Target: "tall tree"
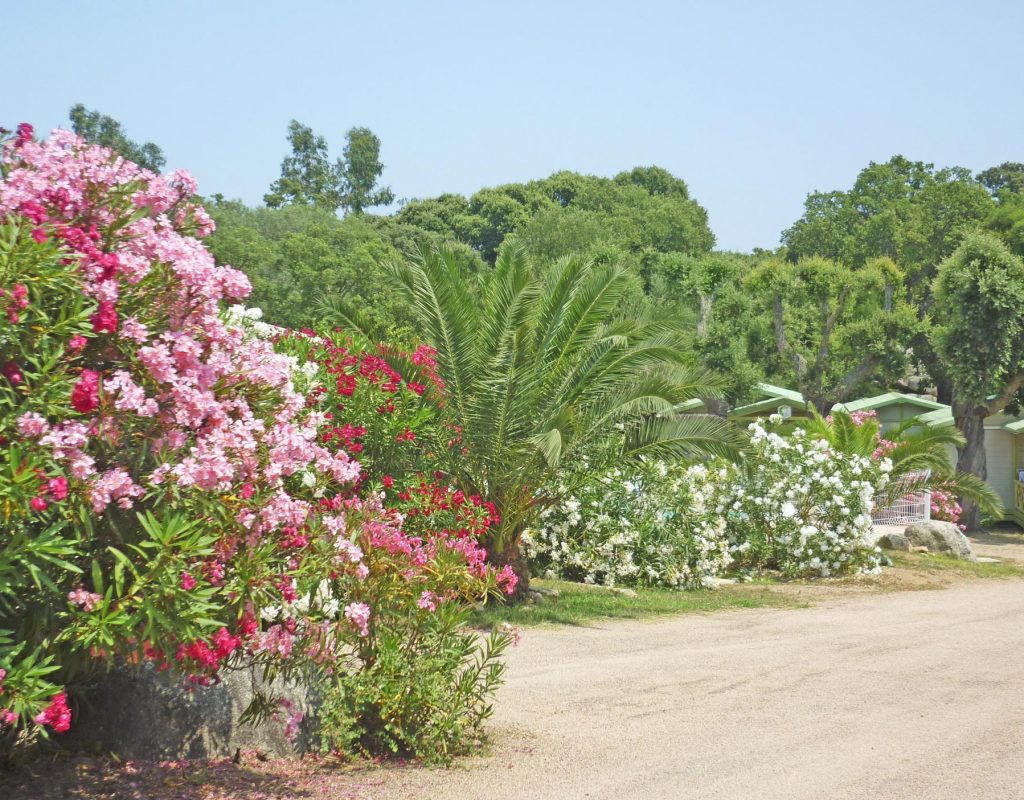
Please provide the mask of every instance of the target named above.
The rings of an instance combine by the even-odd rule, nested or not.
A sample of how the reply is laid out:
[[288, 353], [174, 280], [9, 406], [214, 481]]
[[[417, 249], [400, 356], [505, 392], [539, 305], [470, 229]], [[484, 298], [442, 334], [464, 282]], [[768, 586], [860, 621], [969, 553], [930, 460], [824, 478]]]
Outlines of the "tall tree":
[[284, 205], [312, 205], [334, 212], [341, 208], [360, 215], [366, 208], [390, 203], [395, 199], [389, 187], [375, 187], [383, 168], [380, 158], [380, 140], [367, 128], [352, 128], [347, 133], [343, 157], [331, 163], [326, 139], [318, 135], [308, 126], [292, 120], [289, 125], [288, 139], [293, 151], [282, 162], [280, 178], [273, 183], [264, 200], [269, 207], [280, 207]]
[[[940, 265], [934, 287], [938, 323], [932, 334], [935, 347], [954, 383], [953, 419], [966, 440], [958, 455], [957, 471], [987, 478], [984, 423], [987, 417], [1002, 410], [1024, 385], [1024, 259], [1014, 255], [994, 234], [976, 233], [968, 236], [954, 253]], [[977, 504], [965, 497], [962, 520], [970, 529], [978, 528], [980, 516]]]
[[357, 214], [363, 213], [364, 209], [380, 205], [388, 205], [394, 201], [394, 194], [389, 187], [377, 187], [377, 182], [385, 167], [380, 160], [380, 140], [370, 129], [363, 127], [354, 127], [347, 132], [343, 157], [338, 166], [338, 171], [342, 179], [341, 205]]
[[330, 162], [326, 140], [321, 136], [316, 135], [310, 127], [293, 120], [289, 123], [288, 140], [293, 151], [282, 160], [281, 177], [271, 185], [270, 190], [264, 197], [264, 203], [274, 208], [290, 204], [301, 205], [312, 205], [335, 212], [342, 204], [342, 178], [339, 166]]
[[73, 131], [91, 144], [98, 144], [112, 149], [128, 160], [154, 172], [159, 172], [164, 168], [166, 160], [160, 147], [151, 142], [139, 144], [127, 138], [121, 124], [117, 120], [98, 111], [90, 111], [82, 104], [77, 104], [70, 109], [69, 115]]

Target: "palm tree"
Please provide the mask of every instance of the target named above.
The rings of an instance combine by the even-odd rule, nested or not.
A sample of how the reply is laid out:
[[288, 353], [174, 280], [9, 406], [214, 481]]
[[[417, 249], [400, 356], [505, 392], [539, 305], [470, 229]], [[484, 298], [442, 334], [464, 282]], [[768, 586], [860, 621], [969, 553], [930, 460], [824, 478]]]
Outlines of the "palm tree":
[[953, 453], [965, 443], [963, 435], [953, 426], [930, 427], [915, 417], [905, 420], [882, 436], [879, 420], [873, 416], [854, 416], [844, 411], [833, 411], [827, 419], [813, 411], [811, 418], [800, 423], [812, 437], [828, 440], [836, 451], [870, 457], [880, 449], [894, 464], [889, 484], [880, 502], [888, 505], [907, 495], [923, 491], [940, 491], [976, 502], [986, 515], [998, 517], [1002, 512], [1001, 499], [988, 484], [974, 475], [956, 470]]
[[445, 248], [421, 249], [404, 262], [386, 265], [413, 308], [421, 336], [437, 351], [438, 371], [447, 388], [442, 410], [450, 425], [460, 427], [464, 451], [451, 458], [450, 475], [462, 490], [488, 496], [495, 502], [502, 519], [488, 544], [493, 563], [513, 565], [525, 593], [530, 575], [520, 550], [520, 535], [549, 500], [547, 492], [559, 468], [598, 443], [618, 436], [617, 457], [693, 458], [737, 453], [744, 437], [725, 420], [703, 415], [674, 415], [673, 406], [696, 396], [717, 396], [721, 382], [690, 366], [684, 356], [686, 337], [665, 320], [622, 318], [616, 314], [628, 286], [629, 274], [616, 265], [600, 265], [580, 256], [565, 257], [544, 270], [535, 269], [523, 248], [511, 242], [501, 248], [493, 271], [471, 281], [461, 275], [454, 254]]

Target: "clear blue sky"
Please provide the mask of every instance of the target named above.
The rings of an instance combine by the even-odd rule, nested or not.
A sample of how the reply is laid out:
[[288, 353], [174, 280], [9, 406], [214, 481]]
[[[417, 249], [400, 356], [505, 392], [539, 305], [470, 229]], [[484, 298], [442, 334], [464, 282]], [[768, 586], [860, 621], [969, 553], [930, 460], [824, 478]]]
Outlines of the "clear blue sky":
[[296, 117], [327, 137], [338, 154], [345, 129], [367, 125], [382, 138], [386, 181], [401, 199], [543, 177], [560, 168], [607, 176], [635, 165], [659, 164], [688, 181], [693, 195], [708, 208], [720, 248], [741, 250], [777, 244], [780, 231], [798, 217], [808, 191], [848, 187], [861, 167], [894, 155], [979, 170], [1006, 160], [1024, 161], [1024, 2], [599, 2], [268, 2], [50, 2], [8, 2], [0, 15], [6, 76], [0, 86], [0, 125], [29, 121], [44, 130], [67, 122], [67, 109], [77, 101], [117, 117], [135, 140], [152, 140], [164, 149], [170, 167], [188, 167], [200, 180], [200, 190], [257, 202], [279, 171], [288, 120]]

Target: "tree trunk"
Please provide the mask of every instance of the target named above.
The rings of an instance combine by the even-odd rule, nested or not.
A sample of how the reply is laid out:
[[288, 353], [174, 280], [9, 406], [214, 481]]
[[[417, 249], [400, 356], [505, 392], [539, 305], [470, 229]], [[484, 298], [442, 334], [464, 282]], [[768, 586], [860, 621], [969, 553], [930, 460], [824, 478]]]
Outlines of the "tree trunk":
[[709, 414], [723, 418], [727, 418], [729, 409], [729, 405], [728, 401], [722, 398], [701, 398]]
[[838, 402], [833, 398], [809, 395], [805, 394], [805, 401], [814, 407], [822, 417], [830, 415], [833, 406]]
[[935, 386], [936, 397], [938, 402], [949, 405], [953, 404], [953, 385], [952, 381], [944, 376], [933, 376], [933, 382]]
[[710, 322], [714, 299], [714, 295], [707, 295], [703, 293], [699, 293], [699, 311], [696, 331], [698, 339], [705, 339]]
[[[987, 479], [987, 466], [986, 462], [984, 421], [989, 411], [985, 406], [953, 404], [955, 424], [966, 439], [964, 446], [960, 449], [956, 470], [974, 475], [983, 480]], [[976, 503], [961, 497], [960, 501], [963, 511], [959, 522], [970, 531], [978, 530], [980, 524], [980, 511]]]
[[528, 562], [522, 550], [520, 540], [521, 531], [516, 531], [507, 542], [500, 543], [492, 537], [487, 543], [488, 561], [495, 569], [499, 570], [509, 564], [518, 576], [518, 580], [513, 594], [508, 598], [512, 603], [524, 600], [528, 594], [530, 586], [530, 576]]

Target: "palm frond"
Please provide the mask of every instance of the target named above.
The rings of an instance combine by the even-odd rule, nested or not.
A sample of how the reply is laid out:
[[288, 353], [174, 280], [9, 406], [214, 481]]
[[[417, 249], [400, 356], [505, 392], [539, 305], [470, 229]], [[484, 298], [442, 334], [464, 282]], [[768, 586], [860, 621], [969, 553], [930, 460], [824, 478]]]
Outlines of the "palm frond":
[[632, 426], [628, 432], [623, 449], [624, 455], [635, 456], [640, 455], [673, 460], [695, 460], [718, 456], [735, 462], [747, 444], [749, 438], [730, 421], [711, 415], [687, 414], [669, 417], [652, 417]]
[[342, 296], [321, 294], [314, 300], [314, 308], [321, 317], [336, 326], [358, 333], [367, 338], [371, 338], [375, 325], [363, 309], [346, 301]]
[[477, 354], [474, 347], [480, 332], [479, 307], [460, 273], [458, 263], [453, 252], [443, 247], [429, 249], [422, 248], [404, 262], [389, 262], [386, 266], [412, 306], [422, 334], [437, 351], [438, 362], [444, 365], [444, 380], [449, 387], [454, 406], [458, 409], [460, 424], [464, 424], [466, 417], [466, 402], [473, 392], [473, 383], [478, 364]]

